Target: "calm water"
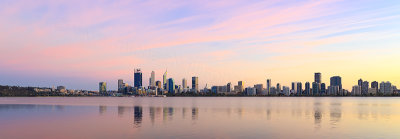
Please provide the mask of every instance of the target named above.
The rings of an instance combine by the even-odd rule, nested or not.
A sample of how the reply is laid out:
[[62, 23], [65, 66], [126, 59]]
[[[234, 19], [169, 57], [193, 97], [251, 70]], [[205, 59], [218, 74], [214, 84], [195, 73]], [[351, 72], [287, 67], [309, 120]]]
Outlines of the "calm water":
[[188, 98], [151, 98], [145, 97], [141, 98], [115, 97], [82, 97], [78, 98], [64, 97], [41, 97], [37, 98], [0, 98], [0, 139], [29, 138], [128, 138], [400, 138], [400, 98], [306, 98], [282, 97], [258, 98], [254, 97], [246, 98], [242, 97]]

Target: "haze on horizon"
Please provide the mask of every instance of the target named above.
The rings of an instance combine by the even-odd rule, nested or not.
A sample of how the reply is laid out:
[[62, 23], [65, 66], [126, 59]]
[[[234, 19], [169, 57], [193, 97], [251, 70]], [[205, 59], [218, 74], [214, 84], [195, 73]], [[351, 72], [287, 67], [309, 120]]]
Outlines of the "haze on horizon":
[[97, 90], [99, 81], [106, 81], [109, 89], [116, 89], [117, 79], [123, 79], [132, 86], [134, 68], [141, 68], [143, 72], [143, 84], [147, 86], [151, 70], [156, 71], [156, 80], [161, 80], [163, 72], [168, 69], [168, 77], [172, 77], [179, 85], [183, 77], [190, 81], [192, 76], [199, 76], [200, 89], [207, 85], [223, 85], [229, 82], [236, 84], [240, 80], [244, 81], [246, 86], [261, 83], [265, 84], [267, 78], [271, 79], [274, 86], [278, 83], [289, 86], [292, 81], [313, 82], [314, 72], [321, 72], [323, 82], [328, 83], [331, 76], [338, 75], [342, 77], [344, 89], [349, 89], [356, 84], [359, 78], [370, 81], [389, 81], [400, 87], [399, 61], [400, 57], [400, 1], [396, 0], [379, 1], [375, 0], [326, 0], [322, 1], [308, 0], [270, 0], [266, 1], [250, 0], [224, 0], [216, 1], [210, 0], [186, 1], [170, 0], [163, 1], [121, 0], [56, 0], [1, 0], [0, 8], [0, 85], [40, 86], [46, 87], [64, 85], [68, 88]]

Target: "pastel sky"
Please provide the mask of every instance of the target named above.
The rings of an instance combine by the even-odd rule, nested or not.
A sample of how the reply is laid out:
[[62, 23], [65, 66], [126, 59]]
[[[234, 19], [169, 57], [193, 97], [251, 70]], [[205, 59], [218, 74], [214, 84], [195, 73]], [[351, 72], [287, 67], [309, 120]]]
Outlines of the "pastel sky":
[[133, 68], [141, 68], [144, 76], [143, 84], [148, 86], [148, 79], [152, 70], [156, 71], [156, 80], [161, 80], [163, 72], [168, 68], [168, 76], [173, 77], [179, 85], [183, 77], [191, 81], [191, 76], [199, 76], [200, 87], [225, 84], [231, 81], [235, 86], [238, 80], [243, 80], [248, 87], [258, 83], [265, 83], [267, 78], [271, 78], [274, 85], [278, 82], [288, 87], [292, 81], [313, 82], [313, 72], [321, 72], [323, 81], [329, 84], [329, 77], [336, 75], [342, 76], [344, 88], [349, 89], [356, 84], [359, 78], [370, 81], [390, 81], [396, 85], [400, 85], [400, 0], [303, 0], [199, 0], [195, 1], [189, 0], [29, 0], [0, 0], [0, 85], [41, 86], [47, 87], [63, 85], [71, 89], [84, 89], [97, 90], [99, 81], [107, 81], [109, 89], [116, 89], [118, 79], [123, 79], [129, 84], [133, 83]]

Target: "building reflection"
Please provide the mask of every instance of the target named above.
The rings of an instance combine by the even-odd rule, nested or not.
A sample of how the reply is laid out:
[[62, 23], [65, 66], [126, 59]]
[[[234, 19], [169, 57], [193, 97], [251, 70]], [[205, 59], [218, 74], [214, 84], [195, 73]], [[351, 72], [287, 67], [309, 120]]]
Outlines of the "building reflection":
[[154, 125], [155, 119], [155, 114], [156, 108], [155, 107], [151, 107], [150, 106], [149, 111], [150, 118], [152, 125]]
[[135, 127], [140, 127], [142, 123], [143, 113], [142, 107], [140, 106], [135, 106], [134, 109], [134, 123]]
[[314, 120], [315, 128], [319, 129], [320, 127], [321, 129], [321, 125], [322, 117], [323, 116], [321, 110], [320, 106], [321, 108], [321, 103], [319, 102], [315, 102], [314, 105]]
[[335, 128], [336, 126], [340, 121], [342, 113], [341, 112], [341, 104], [339, 103], [332, 103], [330, 109], [330, 120], [332, 128]]
[[198, 118], [198, 108], [193, 107], [192, 110], [192, 120], [197, 120]]
[[106, 112], [107, 108], [107, 106], [100, 105], [99, 108], [99, 114], [102, 115]]

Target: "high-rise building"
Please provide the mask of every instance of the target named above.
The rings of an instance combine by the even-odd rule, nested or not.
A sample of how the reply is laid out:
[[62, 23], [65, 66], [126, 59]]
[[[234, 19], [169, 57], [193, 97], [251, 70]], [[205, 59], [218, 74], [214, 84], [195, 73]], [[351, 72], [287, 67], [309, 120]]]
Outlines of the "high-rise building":
[[391, 83], [389, 82], [381, 82], [380, 85], [380, 91], [378, 91], [384, 95], [392, 95], [393, 91], [392, 88], [393, 90]]
[[107, 86], [106, 82], [100, 82], [99, 85], [99, 93], [106, 93], [107, 91]]
[[272, 85], [271, 79], [267, 79], [266, 84], [266, 89], [267, 95], [270, 95], [271, 91], [270, 93], [271, 83]]
[[352, 92], [350, 93], [354, 96], [360, 96], [361, 94], [361, 87], [358, 85], [352, 87]]
[[163, 87], [166, 91], [167, 89], [167, 84], [168, 83], [167, 79], [168, 81], [167, 76], [167, 71], [165, 71], [165, 73], [163, 75]]
[[182, 80], [182, 85], [183, 89], [186, 89], [187, 87], [187, 81], [184, 77]]
[[227, 91], [228, 93], [232, 91], [232, 84], [229, 82], [227, 85]]
[[320, 93], [319, 91], [320, 95], [326, 95], [326, 84], [325, 83], [321, 83], [320, 86]]
[[150, 80], [150, 84], [148, 84], [152, 87], [156, 86], [155, 85], [155, 72], [153, 71], [152, 70]]
[[290, 94], [290, 88], [286, 86], [283, 86], [282, 91], [283, 94], [287, 96], [291, 95]]
[[364, 80], [360, 79], [358, 81], [358, 86], [362, 87], [363, 81]]
[[321, 84], [321, 73], [317, 72], [316, 74], [315, 72], [314, 79], [315, 79], [314, 82]]
[[135, 69], [134, 72], [134, 87], [139, 88], [143, 87], [142, 86], [142, 74], [141, 69]]
[[295, 82], [292, 82], [291, 86], [291, 90], [295, 91], [294, 94], [296, 91], [295, 92], [296, 88], [296, 86], [295, 88], [296, 84]]
[[197, 93], [199, 88], [198, 81], [198, 77], [194, 76], [193, 78], [192, 76], [192, 89], [193, 89], [195, 93]]
[[319, 94], [320, 90], [320, 84], [316, 82], [313, 82], [312, 85], [312, 95], [321, 95]]
[[156, 86], [161, 89], [162, 87], [161, 81], [156, 81]]
[[175, 87], [174, 80], [171, 78], [169, 78], [168, 81], [168, 92], [172, 94], [175, 94]]
[[298, 96], [302, 95], [302, 83], [301, 82], [297, 82], [297, 94]]
[[361, 86], [362, 84], [361, 89], [361, 94], [364, 95], [368, 95], [369, 83], [368, 81], [366, 81], [362, 82]]
[[243, 92], [244, 90], [244, 86], [242, 81], [238, 81], [238, 84], [239, 92]]
[[379, 85], [377, 81], [373, 81], [371, 84], [371, 88], [374, 88], [376, 91], [377, 93], [379, 90], [378, 91]]
[[342, 91], [342, 81], [340, 76], [334, 76], [330, 78], [330, 86], [338, 86], [340, 91], [341, 89]]
[[123, 79], [119, 79], [118, 82], [118, 92], [122, 92], [125, 86], [124, 85]]
[[309, 82], [306, 82], [305, 85], [305, 91], [304, 89], [305, 95], [311, 95], [311, 87]]
[[254, 84], [254, 88], [256, 88], [256, 94], [258, 95], [262, 95], [263, 85], [264, 84], [256, 84], [255, 86]]

